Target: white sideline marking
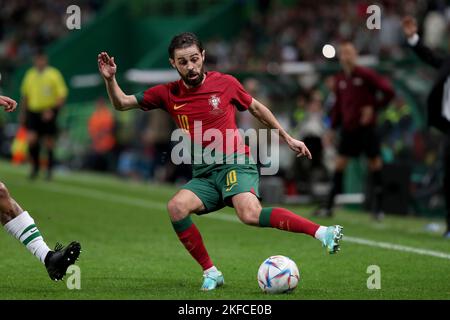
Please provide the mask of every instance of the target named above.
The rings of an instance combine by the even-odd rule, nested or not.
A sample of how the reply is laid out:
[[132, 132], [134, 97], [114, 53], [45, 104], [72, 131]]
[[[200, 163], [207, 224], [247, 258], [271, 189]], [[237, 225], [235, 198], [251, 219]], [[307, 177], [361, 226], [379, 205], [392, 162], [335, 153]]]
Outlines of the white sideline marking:
[[450, 254], [442, 252], [406, 246], [391, 243], [374, 241], [366, 239], [347, 236], [344, 235], [343, 240], [346, 242], [350, 242], [370, 246], [399, 251], [413, 253], [421, 255], [426, 255], [450, 260]]
[[[166, 210], [166, 204], [164, 203], [150, 200], [144, 200], [126, 196], [85, 188], [80, 188], [71, 186], [59, 185], [41, 185], [38, 189], [45, 189], [52, 192], [80, 196], [98, 200], [106, 200], [112, 202], [129, 205], [145, 209], [154, 208], [162, 210]], [[344, 235], [343, 241], [363, 245], [391, 250], [441, 258], [450, 260], [450, 254], [448, 253], [412, 247], [385, 242], [381, 242], [355, 237], [348, 236]], [[212, 219], [230, 222], [240, 222], [236, 216], [225, 214], [219, 214], [214, 214], [205, 215], [203, 216]]]

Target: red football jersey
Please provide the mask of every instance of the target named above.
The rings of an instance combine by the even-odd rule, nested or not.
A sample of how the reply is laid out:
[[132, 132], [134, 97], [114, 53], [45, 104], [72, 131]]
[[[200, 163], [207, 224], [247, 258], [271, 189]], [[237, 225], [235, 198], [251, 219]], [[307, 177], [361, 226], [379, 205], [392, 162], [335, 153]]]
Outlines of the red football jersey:
[[[360, 128], [361, 111], [363, 107], [368, 105], [373, 107], [376, 111], [377, 108], [386, 106], [395, 94], [394, 90], [389, 80], [381, 76], [371, 69], [359, 66], [356, 66], [350, 75], [347, 75], [343, 72], [338, 73], [335, 77], [335, 92], [336, 100], [331, 112], [332, 127], [336, 128], [340, 125], [347, 131], [351, 131]], [[377, 99], [377, 92], [381, 92], [383, 96], [381, 100]], [[369, 125], [375, 126], [376, 122], [376, 117], [374, 117]]]
[[[202, 147], [214, 145], [215, 138], [210, 141], [204, 141], [201, 136], [207, 129], [218, 129], [222, 135], [223, 147], [222, 151], [227, 155], [244, 152], [248, 156], [250, 153], [241, 136], [237, 134], [236, 110], [243, 111], [247, 110], [252, 102], [252, 97], [245, 90], [238, 80], [232, 76], [218, 72], [206, 72], [203, 84], [193, 88], [187, 88], [181, 79], [177, 81], [152, 87], [140, 93], [135, 95], [141, 108], [146, 111], [158, 108], [167, 111], [176, 122], [178, 127], [186, 131], [195, 143], [201, 142]], [[210, 169], [213, 167], [194, 166], [194, 177]], [[232, 145], [227, 145], [227, 134], [229, 137], [232, 131], [234, 136]], [[201, 124], [201, 130], [198, 129]]]

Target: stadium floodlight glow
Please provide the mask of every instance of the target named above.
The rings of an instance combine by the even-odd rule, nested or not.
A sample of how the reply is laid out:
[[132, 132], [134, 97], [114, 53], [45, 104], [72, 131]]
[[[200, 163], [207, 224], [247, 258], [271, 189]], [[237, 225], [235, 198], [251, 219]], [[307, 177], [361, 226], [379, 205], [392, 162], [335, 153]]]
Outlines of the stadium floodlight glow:
[[336, 54], [336, 50], [335, 50], [334, 46], [333, 46], [329, 44], [325, 44], [322, 49], [322, 53], [326, 58], [330, 59], [334, 58]]

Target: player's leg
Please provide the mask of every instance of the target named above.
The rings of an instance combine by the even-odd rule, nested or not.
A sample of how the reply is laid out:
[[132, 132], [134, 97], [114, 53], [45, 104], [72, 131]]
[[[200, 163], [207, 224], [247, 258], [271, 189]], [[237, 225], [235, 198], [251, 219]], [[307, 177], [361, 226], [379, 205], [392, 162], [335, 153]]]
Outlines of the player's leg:
[[365, 142], [364, 151], [368, 158], [368, 166], [370, 174], [370, 179], [372, 186], [373, 194], [372, 192], [373, 201], [371, 209], [373, 216], [376, 220], [382, 220], [384, 216], [382, 209], [383, 186], [382, 183], [382, 171], [383, 163], [381, 157], [381, 151], [380, 140], [374, 128], [367, 128], [362, 134]]
[[41, 118], [41, 114], [29, 111], [26, 111], [25, 118], [25, 126], [27, 130], [27, 135], [28, 151], [29, 157], [31, 161], [31, 171], [29, 177], [31, 179], [37, 178], [39, 172], [40, 162], [39, 164], [40, 148], [40, 132], [43, 127]]
[[44, 136], [44, 141], [47, 152], [47, 169], [46, 178], [47, 180], [51, 180], [52, 176], [52, 171], [54, 164], [54, 156], [55, 140], [55, 136], [49, 135]]
[[321, 226], [288, 210], [283, 208], [269, 207], [262, 208], [259, 200], [256, 195], [250, 192], [244, 192], [234, 195], [231, 199], [233, 205], [240, 220], [246, 224], [261, 227], [269, 227], [291, 232], [307, 234], [319, 240], [323, 245], [327, 247], [329, 253], [336, 253], [339, 249], [339, 242], [342, 237], [342, 226], [333, 226], [329, 227]]
[[335, 170], [333, 175], [331, 188], [323, 207], [316, 211], [313, 215], [329, 217], [333, 215], [333, 209], [336, 195], [342, 193], [343, 189], [343, 184], [344, 172], [348, 163], [348, 159], [359, 156], [363, 150], [362, 146], [364, 142], [359, 130], [348, 131], [342, 130], [340, 134], [340, 139], [338, 147], [338, 155], [335, 162]]
[[27, 132], [28, 151], [31, 162], [31, 166], [32, 166], [30, 174], [30, 179], [34, 179], [37, 178], [39, 171], [40, 163], [39, 159], [40, 153], [40, 146], [39, 135], [37, 131], [29, 130]]
[[383, 219], [384, 213], [383, 215], [382, 206], [383, 189], [382, 182], [382, 169], [383, 165], [381, 157], [378, 156], [373, 158], [368, 159], [368, 163], [372, 186], [373, 194], [373, 204], [371, 209], [375, 219], [379, 220]]
[[16, 201], [12, 199], [6, 186], [2, 183], [0, 183], [0, 219], [7, 232], [24, 244], [30, 252], [34, 255], [43, 263], [44, 263], [45, 258], [50, 250], [36, 226], [32, 217], [18, 205]]
[[283, 208], [262, 208], [259, 199], [259, 174], [256, 167], [248, 166], [236, 166], [225, 169], [220, 175], [217, 182], [221, 188], [224, 202], [234, 207], [239, 218], [245, 224], [262, 227], [270, 227], [298, 233], [304, 233], [312, 236], [316, 238], [326, 245], [330, 253], [336, 253], [339, 249], [339, 241], [342, 236], [342, 227], [338, 226], [328, 227], [323, 227], [288, 210]]
[[47, 153], [47, 168], [46, 179], [51, 181], [52, 175], [52, 171], [54, 163], [54, 150], [56, 142], [57, 134], [57, 123], [58, 109], [53, 109], [49, 111], [53, 113], [52, 118], [48, 121], [44, 122], [44, 126], [42, 130], [44, 138], [44, 142]]
[[[200, 197], [204, 198], [207, 194], [200, 191], [205, 189], [207, 182], [194, 184], [200, 180], [196, 178], [185, 186], [196, 191], [199, 195], [188, 189], [182, 189], [174, 195], [167, 205], [168, 212], [174, 229], [179, 239], [186, 249], [202, 268], [204, 273], [204, 281], [201, 289], [206, 291], [215, 289], [217, 286], [221, 286], [224, 282], [222, 274], [214, 265], [206, 249], [199, 231], [193, 222], [190, 215], [193, 213], [201, 213], [206, 211], [207, 209]], [[209, 204], [208, 200], [204, 200], [207, 205]]]
[[73, 264], [78, 257], [80, 252], [80, 246], [76, 243], [72, 243], [65, 249], [58, 247], [55, 251], [51, 251], [45, 242], [33, 219], [28, 212], [23, 210], [20, 206], [10, 195], [8, 190], [4, 184], [0, 182], [0, 221], [8, 233], [24, 244], [28, 250], [40, 260], [45, 265], [50, 276], [54, 280], [60, 280], [64, 275], [69, 265]]

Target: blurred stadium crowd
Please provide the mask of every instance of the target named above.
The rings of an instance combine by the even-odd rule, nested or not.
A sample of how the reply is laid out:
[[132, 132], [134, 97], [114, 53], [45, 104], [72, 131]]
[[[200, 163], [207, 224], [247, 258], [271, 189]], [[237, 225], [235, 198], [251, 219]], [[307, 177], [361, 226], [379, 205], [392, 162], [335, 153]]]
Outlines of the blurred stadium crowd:
[[372, 1], [302, 1], [288, 7], [282, 6], [278, 1], [260, 1], [259, 10], [251, 13], [246, 28], [231, 41], [219, 38], [209, 41], [206, 46], [211, 64], [224, 71], [249, 70], [265, 71], [268, 64], [275, 62], [304, 61], [322, 61], [322, 48], [325, 42], [336, 44], [343, 40], [352, 39], [362, 55], [369, 54], [388, 59], [398, 59], [405, 56], [405, 51], [402, 47], [404, 40], [401, 28], [401, 19], [403, 15], [411, 15], [423, 18], [423, 31], [426, 44], [433, 48], [441, 46], [447, 32], [450, 19], [450, 10], [446, 1], [418, 1], [414, 0], [398, 1], [392, 0], [382, 1], [382, 28], [381, 32], [362, 27], [366, 25], [367, 15], [366, 10]]
[[[0, 67], [3, 74], [8, 74], [21, 65], [29, 61], [30, 56], [36, 51], [37, 47], [44, 47], [52, 43], [65, 36], [69, 31], [65, 24], [66, 10], [74, 1], [66, 0], [55, 1], [47, 0], [20, 0], [14, 1], [0, 0]], [[82, 19], [82, 23], [86, 23], [95, 17], [96, 13], [101, 7], [102, 0], [88, 0], [86, 1], [77, 2], [83, 12]]]
[[[287, 195], [310, 194], [315, 183], [329, 181], [335, 155], [335, 138], [330, 132], [329, 112], [334, 100], [332, 71], [303, 76], [279, 74], [271, 74], [271, 78], [257, 76], [272, 70], [271, 66], [289, 62], [311, 62], [320, 66], [326, 64], [322, 54], [322, 47], [326, 42], [337, 46], [340, 41], [351, 39], [363, 56], [374, 57], [378, 63], [388, 62], [382, 71], [392, 76], [405, 60], [411, 59], [411, 54], [406, 47], [401, 28], [401, 17], [407, 13], [418, 18], [425, 43], [432, 48], [447, 50], [449, 44], [450, 4], [443, 0], [430, 0], [382, 1], [382, 30], [370, 30], [365, 27], [367, 16], [366, 9], [370, 1], [355, 0], [339, 1], [292, 1], [258, 0], [257, 10], [248, 12], [247, 23], [241, 32], [230, 38], [213, 37], [205, 42], [208, 69], [237, 74], [248, 91], [256, 98], [267, 103], [285, 127], [296, 137], [304, 140], [314, 155], [312, 162], [297, 159], [281, 145], [280, 173]], [[73, 150], [74, 144], [67, 133], [68, 129], [62, 126], [57, 159], [61, 168], [98, 170], [115, 172], [126, 178], [148, 181], [183, 182], [191, 176], [189, 167], [171, 165], [170, 160], [170, 134], [174, 125], [166, 114], [160, 111], [142, 114], [120, 114], [111, 109], [103, 98], [98, 98], [86, 125], [89, 143], [77, 146], [75, 154], [68, 154], [67, 150]], [[386, 109], [380, 111], [378, 121], [383, 143], [383, 158], [386, 163], [400, 163], [413, 168], [413, 189], [424, 198], [434, 193], [439, 186], [439, 172], [441, 164], [437, 162], [440, 145], [438, 134], [427, 130], [414, 117], [423, 117], [424, 94], [417, 93], [417, 107], [399, 90], [396, 97]], [[72, 1], [28, 0], [0, 0], [0, 71], [5, 79], [19, 66], [27, 62], [38, 46], [46, 46], [64, 37], [68, 31], [65, 25], [66, 8]], [[105, 2], [100, 0], [78, 1], [83, 13], [84, 22], [95, 19]], [[4, 156], [10, 156], [11, 141], [7, 139], [5, 119], [0, 120], [0, 134], [1, 150]], [[260, 127], [249, 113], [241, 113], [238, 121], [241, 128]], [[424, 83], [430, 76], [430, 70], [417, 63], [415, 70]]]

